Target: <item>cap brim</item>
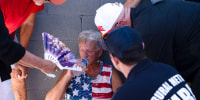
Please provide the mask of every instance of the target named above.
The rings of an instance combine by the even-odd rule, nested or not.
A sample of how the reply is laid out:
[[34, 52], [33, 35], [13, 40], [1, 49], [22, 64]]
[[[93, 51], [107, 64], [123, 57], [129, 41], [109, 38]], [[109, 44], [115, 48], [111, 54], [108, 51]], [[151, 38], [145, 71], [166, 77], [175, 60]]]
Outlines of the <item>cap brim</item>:
[[56, 5], [60, 5], [66, 2], [68, 0], [51, 0], [49, 1]]

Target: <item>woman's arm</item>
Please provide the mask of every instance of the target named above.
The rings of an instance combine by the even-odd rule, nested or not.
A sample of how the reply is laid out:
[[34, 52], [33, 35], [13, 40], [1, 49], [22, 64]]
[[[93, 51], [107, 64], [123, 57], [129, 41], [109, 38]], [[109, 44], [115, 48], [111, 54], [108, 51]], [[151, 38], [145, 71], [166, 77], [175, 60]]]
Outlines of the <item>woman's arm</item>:
[[114, 94], [119, 86], [120, 87], [123, 83], [121, 78], [119, 74], [115, 68], [113, 68], [112, 75], [112, 88]]
[[63, 71], [60, 76], [56, 83], [53, 87], [47, 94], [45, 100], [61, 100], [62, 97], [65, 93], [67, 89], [67, 86], [68, 88], [70, 82], [71, 82], [73, 75], [72, 71], [70, 70], [63, 70]]

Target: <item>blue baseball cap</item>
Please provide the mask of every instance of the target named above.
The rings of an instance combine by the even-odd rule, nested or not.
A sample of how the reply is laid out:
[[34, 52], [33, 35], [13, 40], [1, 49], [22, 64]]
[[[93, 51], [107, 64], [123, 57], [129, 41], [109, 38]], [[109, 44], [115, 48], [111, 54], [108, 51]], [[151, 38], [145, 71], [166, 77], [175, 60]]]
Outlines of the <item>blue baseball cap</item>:
[[128, 26], [118, 26], [114, 28], [108, 33], [108, 34], [105, 40], [104, 40], [107, 50], [115, 56], [121, 58], [135, 57], [142, 51], [143, 53], [144, 49], [143, 51], [143, 46], [142, 39], [138, 32], [137, 32], [132, 28]]

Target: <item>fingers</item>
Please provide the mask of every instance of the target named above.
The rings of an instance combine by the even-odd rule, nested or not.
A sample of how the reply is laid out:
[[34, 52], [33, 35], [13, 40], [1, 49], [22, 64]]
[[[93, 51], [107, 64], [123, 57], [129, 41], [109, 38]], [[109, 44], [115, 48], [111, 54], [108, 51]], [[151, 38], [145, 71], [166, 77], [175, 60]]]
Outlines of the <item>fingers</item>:
[[26, 78], [27, 77], [29, 72], [26, 70], [22, 70], [21, 77], [22, 78]]
[[17, 78], [15, 74], [15, 69], [12, 69], [12, 72], [10, 74], [11, 78]]
[[47, 74], [53, 72], [61, 70], [55, 65], [57, 64], [55, 64], [50, 61], [47, 61], [46, 59], [46, 64], [48, 64], [44, 66], [40, 69], [43, 73]]
[[24, 66], [19, 64], [15, 64], [16, 67], [14, 71], [15, 77], [15, 78], [22, 79], [26, 78], [28, 76], [29, 70], [28, 68]]
[[60, 71], [60, 70], [56, 65], [56, 67], [55, 71]]
[[53, 66], [49, 66], [49, 70], [50, 72], [48, 73], [61, 70], [59, 68], [59, 66], [58, 68], [56, 64], [51, 62], [52, 64], [51, 65]]
[[28, 76], [29, 70], [28, 68], [22, 65], [20, 65], [21, 77], [22, 78], [26, 78]]
[[55, 65], [51, 68], [54, 68], [49, 70], [51, 72], [60, 71], [59, 67], [56, 66], [56, 64], [52, 64]]
[[15, 71], [15, 78], [20, 78], [21, 77], [21, 73], [20, 70], [16, 69], [14, 69]]
[[12, 69], [12, 70], [11, 74], [10, 74], [12, 78], [21, 79], [22, 79], [21, 75], [22, 77], [21, 72], [21, 71], [17, 69]]

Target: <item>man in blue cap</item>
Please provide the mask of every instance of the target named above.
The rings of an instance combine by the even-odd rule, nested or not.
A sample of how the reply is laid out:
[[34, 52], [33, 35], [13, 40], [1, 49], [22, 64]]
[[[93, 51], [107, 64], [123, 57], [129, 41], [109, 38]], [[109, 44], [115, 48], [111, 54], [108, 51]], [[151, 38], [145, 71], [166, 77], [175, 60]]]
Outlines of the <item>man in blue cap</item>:
[[188, 85], [179, 73], [174, 68], [169, 65], [161, 63], [156, 62], [152, 62], [145, 54], [143, 46], [142, 38], [140, 36], [133, 28], [126, 26], [123, 27], [119, 26], [110, 31], [105, 40], [105, 44], [107, 48], [107, 49], [110, 53], [111, 60], [116, 68], [118, 70], [122, 72], [127, 79], [127, 80], [122, 86], [118, 88], [117, 92], [114, 95], [112, 99], [115, 100], [128, 100], [132, 99], [139, 100], [196, 100], [196, 99], [189, 86]]
[[165, 63], [170, 65], [177, 69], [178, 71], [183, 77], [186, 81], [191, 83], [190, 85], [194, 94], [200, 100], [200, 79], [199, 81], [200, 73], [200, 27], [199, 29], [200, 23], [200, 3], [190, 2], [192, 1], [176, 0], [128, 0], [133, 2], [129, 4], [133, 4], [136, 6], [130, 6], [134, 8], [126, 7], [119, 3], [106, 3], [96, 10], [95, 23], [97, 27], [102, 33], [105, 38], [108, 32], [113, 28], [120, 25], [129, 26], [136, 30], [141, 36], [144, 42], [145, 46], [145, 54], [150, 57], [152, 61], [157, 61]]

